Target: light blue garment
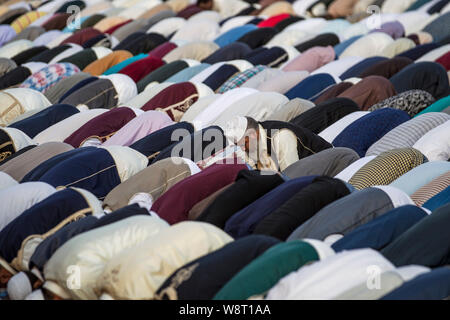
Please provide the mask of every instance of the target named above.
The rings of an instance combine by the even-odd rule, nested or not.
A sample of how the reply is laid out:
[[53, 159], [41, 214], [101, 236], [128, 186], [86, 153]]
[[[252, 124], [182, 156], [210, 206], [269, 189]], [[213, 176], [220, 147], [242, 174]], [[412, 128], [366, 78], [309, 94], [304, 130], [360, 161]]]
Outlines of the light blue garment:
[[172, 76], [163, 82], [176, 83], [186, 82], [188, 81], [193, 77], [207, 68], [211, 65], [206, 63], [203, 63], [196, 65], [182, 70]]
[[450, 162], [440, 161], [434, 161], [425, 163], [411, 170], [394, 181], [389, 185], [399, 189], [403, 191], [410, 196], [416, 191], [423, 186], [429, 183], [434, 179], [450, 170]]
[[338, 58], [345, 50], [348, 47], [354, 42], [357, 40], [362, 37], [362, 35], [358, 35], [353, 37], [352, 37], [334, 46], [334, 49], [336, 54], [336, 58]]
[[52, 41], [63, 34], [60, 30], [51, 30], [42, 34], [33, 41], [34, 46], [45, 46]]
[[89, 16], [86, 17], [82, 17], [78, 20], [78, 24], [76, 19], [75, 19], [68, 25], [61, 31], [64, 33], [72, 33], [79, 30], [77, 29], [82, 26], [81, 25]]
[[0, 47], [12, 39], [17, 35], [15, 30], [9, 25], [0, 25]]
[[337, 35], [339, 37], [348, 27], [352, 25], [350, 22], [344, 19], [334, 19], [336, 20], [331, 20], [327, 21], [326, 25], [320, 30], [319, 34], [329, 33], [333, 33]]
[[450, 186], [445, 189], [427, 201], [423, 206], [423, 207], [433, 211], [444, 205], [445, 205], [450, 202]]
[[125, 60], [115, 65], [104, 72], [103, 75], [108, 75], [112, 74], [117, 73], [124, 68], [132, 63], [144, 58], [148, 57], [148, 54], [147, 54], [142, 53], [135, 56]]
[[249, 25], [244, 25], [242, 26], [236, 27], [226, 32], [215, 39], [214, 42], [221, 47], [223, 47], [234, 42], [240, 38], [244, 35], [258, 28], [257, 26], [252, 24], [247, 24]]

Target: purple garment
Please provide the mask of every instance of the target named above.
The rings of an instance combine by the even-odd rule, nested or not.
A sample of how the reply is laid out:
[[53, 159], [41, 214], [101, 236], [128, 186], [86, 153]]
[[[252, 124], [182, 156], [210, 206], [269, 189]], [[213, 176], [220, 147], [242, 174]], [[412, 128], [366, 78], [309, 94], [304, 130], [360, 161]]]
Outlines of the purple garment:
[[371, 33], [376, 32], [383, 32], [391, 36], [394, 40], [402, 37], [405, 35], [405, 31], [404, 27], [400, 22], [396, 21], [390, 21], [392, 22], [387, 22], [381, 25], [382, 26], [378, 29], [371, 30], [370, 34]]
[[116, 145], [125, 146], [129, 146], [135, 142], [158, 130], [168, 126], [174, 124], [174, 123], [168, 115], [164, 113], [159, 111], [155, 111], [151, 110], [144, 113], [135, 118], [129, 122], [123, 127], [115, 134], [102, 145], [105, 146], [111, 146]]
[[0, 47], [2, 46], [16, 36], [16, 31], [9, 25], [0, 25]]
[[58, 37], [64, 33], [58, 30], [51, 30], [49, 31], [44, 33], [37, 38], [33, 41], [34, 46], [46, 46], [50, 42]]

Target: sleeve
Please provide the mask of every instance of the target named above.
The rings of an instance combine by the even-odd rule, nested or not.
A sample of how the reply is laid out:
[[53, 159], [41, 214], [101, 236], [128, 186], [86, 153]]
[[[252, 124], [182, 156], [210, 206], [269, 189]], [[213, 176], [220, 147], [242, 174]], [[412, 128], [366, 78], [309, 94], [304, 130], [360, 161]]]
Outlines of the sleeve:
[[297, 138], [295, 134], [291, 131], [287, 129], [282, 129], [272, 137], [272, 148], [276, 155], [278, 160], [278, 163], [280, 167], [280, 171], [285, 170], [289, 166], [299, 160], [297, 148]]

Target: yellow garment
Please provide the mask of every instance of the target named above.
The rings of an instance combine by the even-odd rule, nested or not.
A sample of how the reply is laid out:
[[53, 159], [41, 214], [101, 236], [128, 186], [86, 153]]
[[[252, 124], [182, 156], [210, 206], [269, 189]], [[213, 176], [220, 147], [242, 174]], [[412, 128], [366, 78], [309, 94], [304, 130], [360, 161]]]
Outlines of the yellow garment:
[[97, 287], [100, 291], [116, 299], [130, 299], [137, 300], [154, 298], [154, 294], [164, 281], [178, 268], [202, 256], [217, 250], [233, 240], [228, 234], [213, 225], [206, 223], [189, 221], [176, 224], [162, 231], [156, 236], [151, 238], [139, 245], [125, 251], [111, 259], [100, 277], [98, 277]]
[[46, 12], [32, 11], [31, 11], [19, 17], [11, 23], [11, 26], [16, 32], [18, 34], [28, 26], [35, 21], [40, 18], [46, 15], [47, 14]]

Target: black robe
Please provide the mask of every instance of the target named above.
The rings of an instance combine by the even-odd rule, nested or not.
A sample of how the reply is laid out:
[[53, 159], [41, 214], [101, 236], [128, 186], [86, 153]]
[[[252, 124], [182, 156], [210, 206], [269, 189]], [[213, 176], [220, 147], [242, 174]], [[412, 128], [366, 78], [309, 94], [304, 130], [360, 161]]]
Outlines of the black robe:
[[234, 214], [264, 195], [284, 182], [284, 179], [278, 174], [267, 175], [255, 170], [243, 170], [239, 172], [234, 183], [216, 198], [201, 214], [197, 219], [199, 221], [207, 222], [223, 229], [227, 220]]
[[341, 180], [328, 177], [318, 177], [309, 185], [304, 188], [292, 197], [280, 207], [267, 216], [257, 224], [253, 234], [261, 234], [273, 236], [283, 241], [287, 239], [292, 232], [299, 226], [310, 218], [321, 209], [332, 202], [350, 194], [350, 191], [346, 184]]

